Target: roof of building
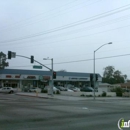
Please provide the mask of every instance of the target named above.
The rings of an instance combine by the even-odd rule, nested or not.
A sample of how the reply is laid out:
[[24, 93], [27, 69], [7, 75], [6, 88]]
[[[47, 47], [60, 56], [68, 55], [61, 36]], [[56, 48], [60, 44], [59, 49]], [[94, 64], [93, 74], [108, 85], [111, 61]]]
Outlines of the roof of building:
[[[20, 74], [35, 75], [51, 75], [51, 71], [45, 71], [33, 70], [29, 70], [15, 69], [1, 69], [0, 72], [0, 74]], [[75, 76], [80, 77], [80, 76], [84, 77], [88, 77], [91, 76], [89, 75], [93, 73], [86, 73], [73, 72], [69, 72], [57, 71], [57, 76]], [[101, 77], [99, 73], [98, 76], [99, 77]]]
[[120, 84], [122, 88], [123, 87], [130, 87], [130, 82], [126, 83], [122, 83]]

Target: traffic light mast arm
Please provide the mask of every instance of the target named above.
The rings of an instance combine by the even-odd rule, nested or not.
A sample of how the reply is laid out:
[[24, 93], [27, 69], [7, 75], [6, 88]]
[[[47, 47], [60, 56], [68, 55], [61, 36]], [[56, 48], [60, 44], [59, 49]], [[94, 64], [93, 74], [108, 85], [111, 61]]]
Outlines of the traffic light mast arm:
[[[51, 69], [41, 63], [36, 60], [34, 60], [34, 61], [43, 66], [51, 71]], [[20, 55], [16, 55], [16, 56], [25, 58], [30, 59], [32, 58]]]
[[51, 71], [51, 69], [39, 62], [35, 60], [33, 60], [43, 66]]

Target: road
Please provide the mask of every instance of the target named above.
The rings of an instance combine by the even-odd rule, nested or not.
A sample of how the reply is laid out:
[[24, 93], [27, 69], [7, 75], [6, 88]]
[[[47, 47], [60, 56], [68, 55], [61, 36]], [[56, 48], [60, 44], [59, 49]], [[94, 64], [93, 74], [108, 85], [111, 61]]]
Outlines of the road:
[[94, 101], [93, 100], [79, 101], [69, 101], [53, 99], [48, 99], [33, 97], [21, 96], [13, 94], [0, 94], [0, 130], [118, 130], [117, 123], [120, 118], [124, 118], [125, 120], [129, 120], [130, 118], [130, 100], [112, 100], [102, 101], [98, 100]]

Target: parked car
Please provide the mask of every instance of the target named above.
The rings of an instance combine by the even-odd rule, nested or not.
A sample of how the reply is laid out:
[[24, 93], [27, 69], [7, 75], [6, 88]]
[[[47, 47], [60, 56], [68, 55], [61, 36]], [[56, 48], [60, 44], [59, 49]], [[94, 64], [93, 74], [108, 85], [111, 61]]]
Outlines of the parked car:
[[74, 88], [74, 85], [70, 84], [65, 84], [65, 88], [71, 89], [69, 88]]
[[75, 86], [72, 90], [75, 92], [80, 92], [80, 88], [76, 87]]
[[71, 92], [75, 92], [73, 90], [69, 89], [67, 89], [67, 91]]
[[41, 89], [40, 88], [32, 87], [34, 88], [30, 88], [29, 91], [30, 92], [41, 92]]
[[4, 88], [0, 88], [0, 93], [12, 93], [16, 92], [16, 89], [15, 89], [11, 87], [2, 87]]
[[[60, 90], [58, 89], [54, 86], [53, 87], [53, 93], [55, 93], [59, 92], [60, 94]], [[48, 91], [50, 88], [50, 86], [45, 86], [44, 90], [48, 92]]]
[[61, 91], [67, 91], [67, 89], [61, 86], [57, 86], [55, 87]]
[[29, 92], [29, 87], [27, 86], [23, 86], [22, 91], [25, 92]]
[[60, 94], [60, 90], [53, 86], [53, 93], [55, 93], [59, 92]]
[[30, 87], [29, 92], [36, 92], [36, 88], [31, 88]]
[[95, 90], [91, 87], [84, 87], [80, 89], [80, 91], [89, 92], [93, 92]]

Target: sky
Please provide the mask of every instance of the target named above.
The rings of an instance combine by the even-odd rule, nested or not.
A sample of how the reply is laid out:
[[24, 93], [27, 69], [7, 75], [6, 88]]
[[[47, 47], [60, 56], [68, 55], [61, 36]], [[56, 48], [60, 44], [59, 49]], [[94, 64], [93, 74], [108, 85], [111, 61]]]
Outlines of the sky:
[[[34, 59], [45, 65], [51, 69], [51, 60], [43, 60], [43, 58], [53, 58], [53, 66], [55, 71], [64, 70], [70, 72], [74, 72], [93, 73], [94, 66], [93, 59], [94, 55], [94, 51], [96, 50], [95, 55], [96, 60], [95, 63], [95, 71], [101, 75], [102, 75], [105, 67], [111, 65], [109, 66], [114, 66], [116, 70], [120, 70], [122, 73], [127, 75], [130, 80], [130, 63], [128, 59], [130, 58], [130, 19], [130, 0], [20, 0], [22, 1], [14, 0], [0, 0], [0, 44], [1, 52], [8, 54], [8, 51], [16, 52], [16, 55], [20, 55], [28, 57], [34, 56]], [[9, 62], [9, 67], [6, 69], [27, 69], [34, 70], [33, 66], [39, 64], [35, 63], [31, 64], [29, 59], [23, 58], [16, 56], [16, 57], [6, 61]], [[43, 67], [41, 71], [47, 69]], [[98, 51], [97, 49], [101, 46], [102, 46]], [[113, 44], [106, 44], [110, 42]]]

